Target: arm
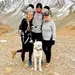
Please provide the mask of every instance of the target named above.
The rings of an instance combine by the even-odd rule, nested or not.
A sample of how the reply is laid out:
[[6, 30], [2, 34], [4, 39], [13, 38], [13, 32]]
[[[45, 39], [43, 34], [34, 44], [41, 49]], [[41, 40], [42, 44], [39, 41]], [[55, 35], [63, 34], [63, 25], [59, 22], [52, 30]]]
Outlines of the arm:
[[21, 37], [22, 31], [22, 25], [23, 19], [19, 27], [18, 32]]
[[22, 30], [23, 22], [24, 24], [24, 18], [21, 22], [20, 27], [19, 25], [19, 30]]
[[52, 27], [52, 31], [53, 35], [52, 33], [53, 37], [52, 40], [56, 40], [56, 26], [54, 22], [53, 21]]
[[23, 29], [26, 29], [25, 23], [25, 19], [24, 18], [21, 22], [20, 27], [19, 25], [19, 30], [18, 31], [20, 35], [24, 35], [23, 31], [25, 30]]
[[56, 36], [56, 26], [54, 22], [52, 24], [52, 44], [54, 45], [55, 44]]

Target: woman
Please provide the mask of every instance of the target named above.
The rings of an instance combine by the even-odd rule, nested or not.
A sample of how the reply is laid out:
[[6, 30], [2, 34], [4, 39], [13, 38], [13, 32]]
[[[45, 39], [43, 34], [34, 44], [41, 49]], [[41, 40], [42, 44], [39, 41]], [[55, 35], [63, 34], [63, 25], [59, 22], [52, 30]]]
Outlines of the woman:
[[31, 26], [29, 25], [33, 25], [31, 23], [31, 21], [33, 17], [33, 9], [30, 7], [29, 6], [25, 12], [26, 17], [25, 15], [26, 18], [23, 19], [19, 28], [19, 33], [21, 34], [22, 48], [21, 50], [13, 51], [12, 52], [12, 56], [14, 59], [14, 55], [18, 52], [23, 52], [21, 54], [21, 58], [24, 63], [25, 53], [25, 52], [29, 52], [29, 66], [32, 66], [32, 60], [31, 60], [33, 49], [33, 44], [31, 38], [31, 29], [30, 31]]
[[[51, 51], [52, 45], [56, 44], [55, 43], [56, 33], [56, 28], [55, 23], [51, 20], [49, 11], [46, 11], [44, 14], [44, 22], [42, 27], [42, 31], [43, 43], [42, 41], [43, 45], [43, 50], [46, 56], [46, 60], [47, 64], [48, 65], [51, 59]], [[47, 8], [47, 10], [48, 10], [48, 9]]]

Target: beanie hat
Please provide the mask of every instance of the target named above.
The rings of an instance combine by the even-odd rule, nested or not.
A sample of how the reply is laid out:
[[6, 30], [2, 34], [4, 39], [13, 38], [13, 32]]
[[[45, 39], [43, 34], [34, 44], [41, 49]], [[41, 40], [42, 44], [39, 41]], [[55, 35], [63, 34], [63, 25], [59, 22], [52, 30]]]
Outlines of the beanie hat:
[[43, 13], [47, 12], [47, 10], [48, 12], [50, 8], [48, 6], [44, 6]]
[[32, 7], [28, 7], [25, 12], [25, 13], [32, 12], [33, 12], [33, 11]]
[[34, 5], [33, 4], [29, 4], [29, 8], [30, 6], [33, 10], [34, 9]]
[[36, 8], [41, 8], [42, 10], [42, 5], [43, 4], [39, 3], [36, 5]]
[[49, 6], [44, 6], [44, 8], [43, 12], [46, 13], [44, 12], [49, 12], [51, 17], [53, 16]]
[[45, 9], [49, 10], [51, 8], [48, 6], [44, 6]]

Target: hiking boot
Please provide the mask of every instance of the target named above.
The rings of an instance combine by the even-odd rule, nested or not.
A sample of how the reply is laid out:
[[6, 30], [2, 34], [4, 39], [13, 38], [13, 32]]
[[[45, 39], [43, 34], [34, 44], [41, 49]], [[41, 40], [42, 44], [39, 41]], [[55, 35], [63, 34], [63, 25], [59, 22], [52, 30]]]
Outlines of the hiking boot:
[[28, 62], [29, 66], [32, 66], [32, 60], [29, 60], [29, 64]]
[[48, 63], [46, 63], [45, 67], [48, 68], [50, 64]]
[[12, 52], [11, 50], [12, 56], [13, 60], [15, 55], [16, 55], [16, 51], [14, 49]]

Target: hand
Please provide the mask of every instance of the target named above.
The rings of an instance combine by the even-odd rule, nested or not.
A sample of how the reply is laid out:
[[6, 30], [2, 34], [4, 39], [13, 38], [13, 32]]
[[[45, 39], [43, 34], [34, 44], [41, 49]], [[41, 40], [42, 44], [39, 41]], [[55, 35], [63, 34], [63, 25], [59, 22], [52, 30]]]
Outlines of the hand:
[[52, 45], [56, 44], [55, 43], [55, 40], [52, 40]]
[[19, 30], [18, 31], [18, 32], [21, 37], [21, 32], [23, 31]]

